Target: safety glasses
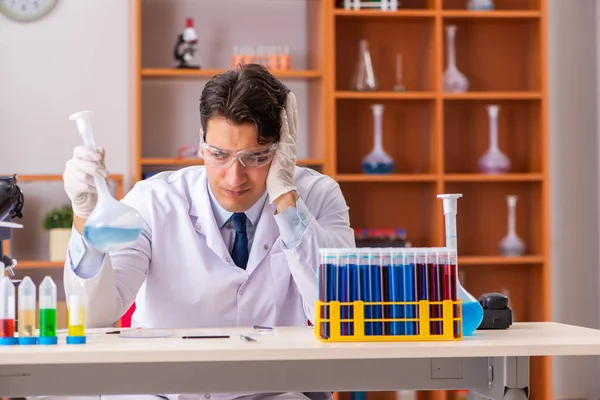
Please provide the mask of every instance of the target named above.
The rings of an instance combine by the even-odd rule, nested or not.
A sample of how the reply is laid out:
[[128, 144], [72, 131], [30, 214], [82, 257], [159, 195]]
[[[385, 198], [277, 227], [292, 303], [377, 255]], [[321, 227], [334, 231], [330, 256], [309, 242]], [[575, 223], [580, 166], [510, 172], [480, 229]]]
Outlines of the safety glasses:
[[229, 168], [235, 160], [238, 160], [242, 166], [252, 168], [258, 168], [267, 165], [273, 158], [279, 144], [275, 143], [267, 147], [261, 147], [242, 150], [235, 153], [212, 146], [206, 143], [202, 137], [200, 144], [200, 156], [208, 163], [220, 168]]

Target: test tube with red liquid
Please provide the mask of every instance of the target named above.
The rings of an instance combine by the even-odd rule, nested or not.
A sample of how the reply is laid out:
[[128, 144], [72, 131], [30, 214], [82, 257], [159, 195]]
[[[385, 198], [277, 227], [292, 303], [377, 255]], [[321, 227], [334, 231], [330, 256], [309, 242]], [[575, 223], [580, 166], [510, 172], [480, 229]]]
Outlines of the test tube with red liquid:
[[12, 345], [17, 344], [17, 339], [15, 336], [15, 288], [10, 278], [3, 276], [0, 282], [0, 345]]

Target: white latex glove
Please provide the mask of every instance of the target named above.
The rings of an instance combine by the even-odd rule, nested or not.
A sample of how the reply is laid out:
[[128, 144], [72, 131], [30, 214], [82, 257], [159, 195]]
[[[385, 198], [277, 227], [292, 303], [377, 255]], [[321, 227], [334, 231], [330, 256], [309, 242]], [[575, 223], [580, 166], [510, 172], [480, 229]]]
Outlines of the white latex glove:
[[280, 140], [279, 146], [272, 161], [267, 178], [267, 190], [269, 197], [269, 202], [272, 203], [275, 199], [283, 194], [296, 190], [294, 179], [295, 168], [297, 159], [297, 147], [298, 115], [295, 95], [290, 91], [287, 96], [285, 108], [281, 111], [281, 123], [282, 121]]
[[65, 191], [71, 201], [74, 214], [79, 217], [85, 219], [92, 213], [97, 201], [97, 193], [94, 181], [94, 176], [108, 178], [108, 172], [104, 164], [105, 152], [103, 148], [99, 147], [95, 150], [89, 148], [85, 146], [78, 146], [74, 148], [72, 159], [66, 162], [63, 177]]

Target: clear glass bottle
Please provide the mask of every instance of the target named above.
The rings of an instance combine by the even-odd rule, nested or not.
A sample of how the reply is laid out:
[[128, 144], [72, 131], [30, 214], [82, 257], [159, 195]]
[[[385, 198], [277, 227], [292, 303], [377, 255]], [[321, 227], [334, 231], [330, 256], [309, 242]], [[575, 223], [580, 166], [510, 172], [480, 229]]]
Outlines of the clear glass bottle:
[[371, 152], [363, 158], [362, 163], [363, 172], [367, 174], [391, 174], [394, 168], [394, 159], [384, 151], [382, 143], [382, 120], [384, 105], [382, 104], [373, 104], [371, 107], [373, 115], [374, 125], [374, 146]]
[[364, 39], [359, 42], [359, 58], [355, 74], [351, 83], [352, 88], [359, 91], [373, 91], [378, 90], [378, 83], [376, 78], [367, 40]]
[[458, 70], [456, 63], [455, 38], [456, 36], [457, 26], [453, 25], [448, 25], [446, 28], [447, 50], [447, 66], [443, 76], [443, 83], [444, 91], [450, 93], [459, 93], [466, 92], [469, 87], [469, 81], [465, 75]]
[[499, 244], [499, 251], [505, 256], [522, 256], [525, 252], [525, 244], [519, 237], [516, 232], [516, 215], [517, 195], [510, 195], [506, 197], [508, 209], [508, 231], [506, 235]]
[[498, 144], [498, 117], [500, 109], [499, 105], [488, 105], [487, 109], [489, 121], [489, 147], [486, 153], [479, 159], [478, 163], [479, 171], [486, 174], [500, 174], [510, 172], [511, 165], [511, 161], [504, 153], [500, 151]]

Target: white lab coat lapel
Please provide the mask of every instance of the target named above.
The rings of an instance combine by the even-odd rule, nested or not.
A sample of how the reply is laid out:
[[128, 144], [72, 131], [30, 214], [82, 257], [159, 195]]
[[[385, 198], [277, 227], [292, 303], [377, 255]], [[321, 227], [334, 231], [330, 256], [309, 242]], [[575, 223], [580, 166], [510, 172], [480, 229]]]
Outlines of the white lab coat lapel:
[[275, 242], [279, 236], [279, 229], [274, 217], [276, 210], [275, 204], [269, 204], [267, 197], [254, 236], [252, 247], [249, 254], [249, 257], [246, 269], [250, 275], [262, 261], [271, 251]]
[[203, 173], [197, 188], [192, 190], [193, 194], [192, 205], [190, 209], [190, 215], [197, 215], [195, 227], [196, 231], [205, 236], [208, 247], [218, 256], [225, 261], [230, 257], [230, 255], [216, 222], [211, 205], [207, 185], [206, 173]]

